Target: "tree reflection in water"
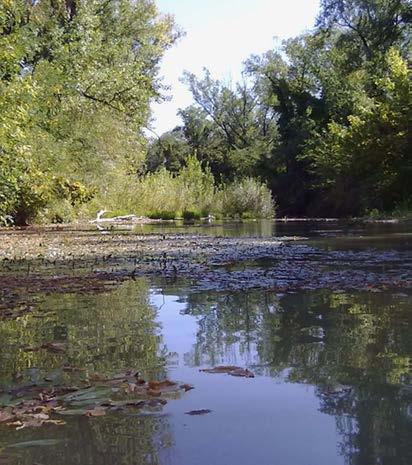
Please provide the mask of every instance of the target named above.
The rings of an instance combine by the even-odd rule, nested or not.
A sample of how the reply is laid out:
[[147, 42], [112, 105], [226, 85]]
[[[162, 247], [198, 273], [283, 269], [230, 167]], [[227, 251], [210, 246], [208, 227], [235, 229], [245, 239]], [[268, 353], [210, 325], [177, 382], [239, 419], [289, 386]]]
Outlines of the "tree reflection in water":
[[254, 364], [254, 372], [271, 376], [283, 376], [287, 382], [308, 383], [317, 386], [317, 394], [320, 399], [322, 411], [336, 417], [337, 427], [342, 437], [341, 451], [350, 465], [399, 465], [412, 463], [412, 450], [410, 440], [412, 436], [410, 358], [412, 351], [411, 316], [412, 298], [402, 295], [363, 293], [346, 294], [325, 292], [292, 294], [281, 296], [272, 292], [257, 292], [225, 294], [198, 293], [187, 296], [186, 314], [197, 316], [199, 327], [193, 352], [187, 355], [186, 362], [192, 365], [215, 364], [233, 361]]
[[[32, 441], [38, 438], [53, 437], [62, 441], [50, 447], [31, 447], [11, 452], [12, 463], [17, 465], [50, 464], [81, 465], [89, 464], [110, 465], [158, 465], [163, 462], [162, 456], [173, 441], [167, 417], [161, 416], [135, 416], [111, 415], [106, 417], [91, 419], [85, 417], [71, 418], [64, 428], [59, 428], [52, 433], [48, 430], [42, 431], [20, 431], [18, 437], [14, 434], [14, 442]], [[9, 430], [1, 440], [6, 441], [12, 435]]]
[[[161, 335], [155, 319], [156, 309], [149, 304], [149, 287], [145, 280], [125, 283], [109, 292], [95, 295], [61, 294], [46, 296], [39, 310], [15, 320], [5, 320], [0, 323], [0, 396], [2, 387], [5, 391], [18, 384], [12, 379], [19, 373], [19, 386], [42, 382], [46, 376], [55, 383], [72, 384], [74, 375], [62, 370], [63, 366], [76, 367], [82, 377], [94, 373], [102, 375], [117, 373], [128, 368], [139, 370], [145, 378], [165, 377], [165, 359], [161, 347]], [[81, 465], [98, 463], [102, 465], [160, 464], [160, 455], [173, 443], [167, 417], [160, 414], [139, 416], [119, 413], [97, 418], [88, 418], [83, 416], [63, 417], [67, 424], [63, 427], [15, 430], [2, 427], [0, 438], [0, 454], [3, 445], [53, 438], [62, 441], [50, 447], [32, 447], [20, 449], [6, 449], [5, 454], [10, 457], [11, 463], [20, 465], [49, 464]], [[48, 340], [66, 344], [66, 352], [55, 354], [44, 350], [29, 352], [24, 347], [37, 347]]]
[[[409, 357], [412, 352], [411, 317], [412, 297], [394, 294], [311, 292], [281, 295], [266, 291], [227, 293], [190, 293], [181, 290], [180, 300], [185, 303], [183, 312], [196, 317], [197, 333], [193, 341], [193, 350], [185, 354], [185, 365], [193, 367], [226, 363], [250, 366], [257, 375], [277, 377], [280, 381], [315, 385], [322, 412], [335, 416], [341, 439], [340, 450], [349, 465], [404, 465], [412, 463], [410, 440], [412, 436], [410, 361]], [[168, 334], [167, 326], [160, 329], [156, 321], [156, 310], [149, 302], [149, 284], [144, 280], [125, 283], [104, 294], [90, 295], [48, 295], [39, 309], [14, 320], [5, 320], [0, 323], [0, 383], [6, 391], [12, 385], [36, 383], [46, 377], [57, 383], [71, 383], [70, 375], [61, 368], [67, 365], [82, 369], [82, 373], [108, 374], [135, 367], [147, 378], [166, 377], [167, 353], [161, 333]], [[68, 417], [65, 427], [14, 430], [1, 427], [0, 452], [3, 445], [41, 439], [60, 439], [59, 443], [51, 447], [32, 447], [28, 449], [6, 449], [6, 453], [13, 456], [10, 463], [19, 465], [52, 464], [77, 465], [148, 464], [175, 463], [173, 430], [169, 418], [161, 413], [138, 416], [132, 412], [111, 414], [101, 418]], [[66, 352], [57, 354], [42, 350], [30, 352], [23, 347], [37, 347], [48, 340], [65, 344]]]

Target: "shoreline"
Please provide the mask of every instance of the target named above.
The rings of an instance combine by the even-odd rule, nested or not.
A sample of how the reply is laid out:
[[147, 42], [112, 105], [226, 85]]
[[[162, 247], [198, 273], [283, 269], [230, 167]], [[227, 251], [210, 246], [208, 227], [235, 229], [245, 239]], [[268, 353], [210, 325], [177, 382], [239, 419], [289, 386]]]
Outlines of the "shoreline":
[[40, 224], [34, 223], [24, 226], [2, 226], [0, 223], [0, 233], [6, 233], [36, 230], [36, 231], [49, 230], [57, 231], [83, 228], [91, 230], [100, 230], [105, 226], [117, 228], [124, 226], [144, 225], [175, 224], [175, 223], [199, 226], [207, 226], [211, 225], [253, 223], [260, 221], [279, 223], [330, 223], [357, 224], [405, 224], [412, 223], [412, 217], [399, 217], [395, 218], [389, 217], [376, 218], [362, 217], [345, 218], [333, 217], [286, 217], [264, 218], [252, 218], [248, 219], [230, 218], [219, 219], [210, 221], [206, 218], [198, 220], [184, 220], [183, 218], [169, 219], [161, 219], [151, 218], [144, 216], [126, 215], [118, 217], [74, 221], [67, 223], [56, 223]]

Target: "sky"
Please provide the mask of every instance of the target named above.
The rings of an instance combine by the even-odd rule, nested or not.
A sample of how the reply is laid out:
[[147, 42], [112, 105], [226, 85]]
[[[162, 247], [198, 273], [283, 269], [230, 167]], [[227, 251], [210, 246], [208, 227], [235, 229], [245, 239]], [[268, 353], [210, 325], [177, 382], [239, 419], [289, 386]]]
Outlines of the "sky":
[[279, 45], [282, 40], [295, 36], [312, 28], [319, 8], [319, 0], [156, 0], [160, 12], [174, 15], [176, 24], [186, 33], [173, 48], [167, 51], [162, 61], [160, 72], [164, 83], [170, 87], [168, 94], [172, 100], [152, 105], [154, 119], [152, 125], [154, 132], [159, 135], [179, 124], [180, 120], [176, 113], [179, 108], [185, 108], [193, 102], [186, 85], [179, 81], [185, 69], [200, 76], [204, 67], [208, 68], [214, 78], [236, 82], [240, 77], [243, 62], [252, 54], [261, 54]]

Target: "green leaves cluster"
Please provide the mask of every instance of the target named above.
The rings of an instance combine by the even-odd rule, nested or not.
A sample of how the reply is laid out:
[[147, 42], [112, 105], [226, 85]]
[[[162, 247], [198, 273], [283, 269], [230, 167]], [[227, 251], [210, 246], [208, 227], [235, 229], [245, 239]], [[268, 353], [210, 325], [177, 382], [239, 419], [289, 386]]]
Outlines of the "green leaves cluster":
[[[0, 215], [10, 215], [19, 223], [30, 221], [41, 209], [63, 198], [73, 205], [80, 204], [108, 187], [113, 172], [134, 173], [142, 161], [146, 144], [141, 130], [148, 122], [150, 101], [161, 98], [162, 85], [158, 77], [158, 63], [164, 51], [173, 44], [179, 35], [169, 17], [160, 15], [151, 0], [40, 0], [33, 2], [22, 0], [4, 0], [0, 6]], [[59, 186], [66, 185], [66, 190], [56, 187], [55, 176], [63, 179]]]
[[183, 166], [175, 173], [168, 170], [164, 166], [143, 176], [129, 188], [125, 196], [125, 188], [122, 193], [122, 200], [116, 198], [108, 199], [106, 204], [112, 213], [121, 202], [126, 206], [127, 210], [154, 218], [168, 219], [181, 218], [193, 220], [212, 214], [217, 217], [269, 218], [274, 216], [275, 206], [269, 190], [265, 184], [255, 178], [236, 179], [232, 182], [228, 182], [219, 186], [209, 166], [204, 166], [193, 154], [186, 158]]
[[279, 49], [271, 50], [260, 56], [251, 56], [244, 64], [244, 81], [234, 86], [213, 79], [206, 69], [202, 78], [186, 73], [184, 79], [192, 93], [195, 104], [181, 111], [183, 125], [164, 135], [150, 146], [147, 165], [150, 170], [162, 166], [175, 169], [182, 164], [187, 153], [195, 153], [199, 160], [207, 161], [214, 175], [230, 180], [244, 176], [260, 177], [267, 181], [276, 199], [282, 214], [303, 215], [359, 215], [372, 210], [391, 211], [398, 205], [412, 203], [411, 171], [412, 161], [408, 148], [412, 104], [408, 58], [411, 35], [411, 9], [407, 0], [323, 0], [315, 29], [310, 33], [285, 41]]

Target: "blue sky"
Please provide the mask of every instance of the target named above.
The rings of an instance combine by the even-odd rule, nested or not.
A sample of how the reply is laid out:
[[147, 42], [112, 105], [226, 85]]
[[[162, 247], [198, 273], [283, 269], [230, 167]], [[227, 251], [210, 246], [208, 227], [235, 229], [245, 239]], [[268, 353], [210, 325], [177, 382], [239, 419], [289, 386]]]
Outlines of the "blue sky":
[[170, 86], [169, 95], [173, 98], [168, 102], [153, 105], [154, 120], [152, 125], [155, 132], [159, 135], [179, 124], [179, 119], [176, 115], [178, 108], [184, 108], [192, 103], [191, 94], [179, 80], [184, 70], [200, 75], [204, 66], [208, 68], [214, 77], [228, 81], [235, 81], [239, 79], [243, 61], [253, 54], [260, 54], [277, 46], [283, 39], [295, 36], [313, 27], [319, 6], [319, 0], [157, 0], [158, 7], [161, 12], [173, 14], [176, 22], [186, 33], [179, 43], [166, 53], [161, 66], [161, 74], [164, 78], [164, 83]]

